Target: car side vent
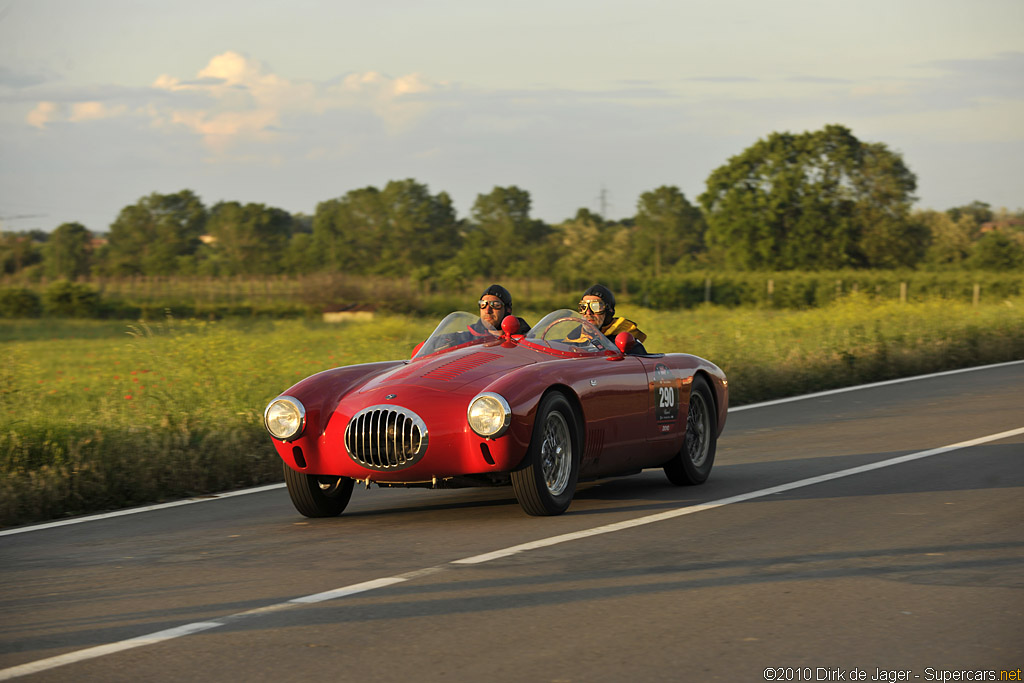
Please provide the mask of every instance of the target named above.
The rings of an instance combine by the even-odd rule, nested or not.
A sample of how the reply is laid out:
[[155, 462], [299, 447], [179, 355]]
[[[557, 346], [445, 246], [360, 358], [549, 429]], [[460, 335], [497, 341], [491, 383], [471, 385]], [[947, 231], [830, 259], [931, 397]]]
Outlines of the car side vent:
[[435, 368], [424, 374], [422, 377], [444, 381], [450, 381], [467, 371], [475, 368], [501, 357], [500, 355], [486, 352], [479, 352], [455, 360]]
[[428, 433], [425, 422], [411, 410], [394, 405], [375, 405], [362, 410], [352, 417], [345, 430], [345, 446], [350, 457], [359, 464], [367, 468], [377, 470], [395, 470], [410, 466], [421, 459], [426, 450], [428, 442]]

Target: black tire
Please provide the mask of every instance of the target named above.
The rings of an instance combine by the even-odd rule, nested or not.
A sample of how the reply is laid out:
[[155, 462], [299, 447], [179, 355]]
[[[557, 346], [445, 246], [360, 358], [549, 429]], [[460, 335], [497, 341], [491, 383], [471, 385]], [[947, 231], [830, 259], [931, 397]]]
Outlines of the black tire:
[[717, 443], [717, 420], [713, 396], [706, 380], [701, 376], [696, 376], [691, 386], [687, 415], [686, 432], [681, 450], [664, 466], [665, 474], [672, 483], [678, 486], [703, 484], [707, 479], [713, 466]]
[[522, 464], [512, 472], [512, 485], [518, 501], [525, 512], [535, 516], [548, 516], [562, 514], [570, 506], [575, 490], [579, 474], [581, 450], [579, 432], [575, 414], [567, 399], [561, 393], [553, 392], [545, 396], [538, 407], [530, 445]]
[[331, 517], [339, 515], [346, 507], [350, 499], [354, 486], [354, 480], [346, 477], [319, 475], [310, 475], [297, 472], [284, 464], [284, 477], [290, 497], [297, 511], [307, 517]]

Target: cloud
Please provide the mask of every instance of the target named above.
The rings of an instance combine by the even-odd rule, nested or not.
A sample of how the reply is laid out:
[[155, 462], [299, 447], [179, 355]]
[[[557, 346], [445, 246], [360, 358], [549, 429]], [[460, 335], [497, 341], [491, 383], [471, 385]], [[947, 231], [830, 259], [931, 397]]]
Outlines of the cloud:
[[119, 104], [111, 106], [99, 101], [60, 102], [45, 100], [38, 103], [26, 116], [26, 122], [35, 127], [42, 129], [49, 124], [59, 122], [66, 122], [75, 123], [120, 117], [128, 113], [128, 109], [125, 105]]
[[78, 123], [125, 116], [143, 116], [156, 130], [182, 128], [197, 136], [208, 149], [216, 153], [225, 153], [234, 146], [249, 142], [265, 143], [274, 140], [291, 128], [290, 121], [309, 114], [320, 116], [336, 111], [368, 112], [394, 133], [403, 130], [420, 118], [433, 106], [429, 95], [448, 88], [445, 84], [432, 82], [415, 73], [392, 77], [374, 71], [347, 74], [327, 82], [289, 80], [274, 73], [264, 64], [233, 50], [215, 56], [194, 76], [183, 78], [168, 74], [160, 74], [148, 89], [112, 91], [107, 101], [54, 96], [38, 102], [25, 119], [32, 127], [43, 128], [55, 122]]
[[152, 88], [173, 93], [202, 93], [210, 103], [202, 108], [176, 108], [171, 101], [170, 109], [158, 107], [153, 119], [156, 125], [184, 126], [201, 136], [206, 147], [222, 153], [235, 144], [248, 141], [270, 141], [289, 129], [288, 121], [296, 116], [310, 113], [321, 116], [336, 110], [365, 110], [371, 112], [392, 129], [400, 129], [423, 114], [430, 105], [419, 97], [444, 86], [427, 81], [419, 74], [409, 74], [394, 78], [373, 71], [349, 74], [329, 82], [291, 81], [272, 73], [265, 64], [230, 50], [214, 57], [197, 75], [196, 79], [184, 81], [166, 74], [156, 79]]
[[695, 82], [730, 84], [745, 83], [757, 83], [762, 79], [742, 76], [707, 76], [705, 77], [691, 77], [684, 80]]
[[30, 125], [39, 128], [43, 128], [54, 119], [58, 112], [58, 107], [54, 102], [44, 101], [38, 103], [36, 107], [27, 115], [26, 120]]
[[50, 76], [21, 70], [14, 70], [8, 67], [0, 65], [0, 86], [15, 88], [25, 88], [39, 85], [49, 80]]
[[978, 82], [989, 88], [1004, 88], [1019, 95], [1024, 94], [1024, 52], [1004, 52], [990, 58], [980, 59], [942, 60], [925, 64], [925, 68], [936, 68], [958, 77]]
[[88, 101], [86, 102], [77, 102], [72, 104], [70, 114], [67, 120], [71, 122], [76, 122], [109, 118], [121, 116], [126, 112], [127, 108], [122, 105], [110, 107], [101, 102], [95, 101]]

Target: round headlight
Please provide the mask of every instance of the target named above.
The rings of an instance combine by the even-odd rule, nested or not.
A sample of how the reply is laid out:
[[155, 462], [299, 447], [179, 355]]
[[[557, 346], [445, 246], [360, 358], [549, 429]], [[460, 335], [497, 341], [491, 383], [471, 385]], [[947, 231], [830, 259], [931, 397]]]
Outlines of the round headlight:
[[486, 392], [477, 396], [471, 401], [467, 413], [468, 423], [472, 430], [480, 436], [487, 438], [496, 438], [504, 433], [508, 428], [511, 422], [511, 410], [506, 400], [497, 393]]
[[296, 438], [301, 435], [305, 425], [305, 409], [301, 402], [294, 398], [287, 396], [281, 396], [272, 401], [265, 410], [265, 425], [269, 432], [277, 439], [286, 441]]

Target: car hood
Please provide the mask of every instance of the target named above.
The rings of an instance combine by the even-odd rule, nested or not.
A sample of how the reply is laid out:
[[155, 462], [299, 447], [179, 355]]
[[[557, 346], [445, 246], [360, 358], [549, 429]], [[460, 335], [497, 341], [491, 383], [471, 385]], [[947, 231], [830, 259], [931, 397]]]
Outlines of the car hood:
[[537, 362], [537, 353], [517, 346], [494, 344], [479, 345], [418, 359], [385, 372], [370, 379], [358, 390], [357, 394], [376, 393], [402, 386], [413, 386], [444, 391], [455, 391], [468, 386], [484, 386], [489, 378]]

